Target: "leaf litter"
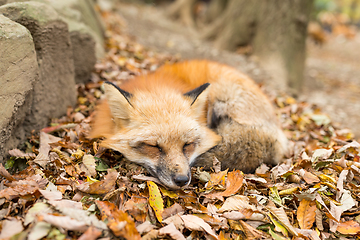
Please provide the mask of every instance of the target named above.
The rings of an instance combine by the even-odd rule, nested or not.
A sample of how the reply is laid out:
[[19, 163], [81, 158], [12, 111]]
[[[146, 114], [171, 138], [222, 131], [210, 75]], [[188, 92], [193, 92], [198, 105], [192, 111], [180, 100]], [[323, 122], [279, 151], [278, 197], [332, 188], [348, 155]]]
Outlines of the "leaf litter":
[[26, 149], [14, 149], [9, 152], [11, 156], [4, 166], [0, 164], [0, 213], [1, 239], [112, 239], [116, 238], [135, 239], [153, 239], [160, 238], [183, 239], [354, 239], [360, 238], [360, 144], [354, 140], [351, 130], [339, 128], [315, 106], [304, 102], [297, 102], [288, 96], [277, 96], [274, 100], [279, 118], [288, 137], [291, 141], [292, 151], [284, 162], [272, 168], [262, 165], [252, 174], [244, 174], [240, 171], [221, 171], [218, 160], [214, 159], [214, 170], [193, 169], [193, 180], [188, 188], [174, 191], [163, 187], [141, 167], [129, 162], [119, 153], [99, 147], [100, 139], [87, 139], [97, 100], [103, 98], [102, 82], [109, 81], [119, 84], [138, 75], [153, 71], [163, 64], [179, 61], [176, 57], [162, 54], [146, 49], [129, 36], [121, 32], [123, 21], [119, 16], [111, 12], [102, 12], [107, 28], [107, 55], [101, 62], [97, 63], [90, 82], [78, 85], [78, 105], [74, 108], [69, 108], [66, 116], [53, 120], [50, 126], [35, 134], [25, 143]]

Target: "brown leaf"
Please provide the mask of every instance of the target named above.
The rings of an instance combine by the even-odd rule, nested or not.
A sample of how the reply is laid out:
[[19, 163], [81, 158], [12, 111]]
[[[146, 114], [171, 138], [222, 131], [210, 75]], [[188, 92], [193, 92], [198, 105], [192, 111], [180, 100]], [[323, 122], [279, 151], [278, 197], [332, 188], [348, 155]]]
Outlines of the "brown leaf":
[[311, 201], [304, 199], [300, 202], [300, 203], [299, 207], [297, 211], [297, 219], [299, 223], [300, 228], [303, 229], [311, 229], [315, 220], [316, 212], [316, 203], [315, 201]]
[[109, 192], [115, 188], [115, 184], [118, 176], [118, 172], [116, 170], [110, 169], [108, 170], [108, 174], [106, 175], [104, 180], [90, 184], [91, 185], [83, 184], [76, 187], [81, 191], [84, 192], [91, 194], [105, 194]]
[[38, 164], [42, 167], [45, 168], [46, 166], [49, 162], [50, 161], [49, 154], [51, 148], [50, 143], [58, 142], [62, 139], [41, 131], [40, 134], [40, 144], [39, 153], [34, 160], [34, 162]]
[[72, 218], [68, 216], [58, 216], [49, 214], [45, 214], [40, 216], [40, 220], [42, 220], [53, 225], [57, 227], [63, 228], [67, 230], [84, 232], [88, 227], [85, 222], [81, 222]]
[[170, 224], [160, 229], [159, 230], [159, 234], [162, 235], [169, 235], [172, 239], [177, 240], [186, 240], [186, 239], [181, 232], [177, 229], [173, 223], [170, 223]]
[[0, 235], [0, 239], [10, 239], [10, 237], [23, 231], [23, 229], [24, 229], [21, 221], [17, 219], [13, 218], [9, 220], [4, 220], [2, 223], [2, 229]]
[[142, 238], [141, 237], [137, 230], [135, 226], [135, 224], [132, 220], [125, 212], [120, 210], [112, 203], [105, 201], [96, 201], [96, 205], [100, 210], [101, 216], [103, 221], [107, 219], [107, 224], [108, 226], [117, 237], [122, 237], [128, 239], [140, 240]]
[[347, 234], [352, 235], [356, 234], [360, 232], [360, 224], [357, 222], [353, 220], [349, 221], [348, 221], [340, 223], [337, 227], [337, 231], [341, 233], [342, 234]]
[[21, 196], [32, 195], [40, 189], [44, 189], [48, 181], [40, 176], [41, 175], [34, 175], [29, 177], [24, 180], [15, 181], [11, 182], [10, 187], [2, 190], [0, 192], [0, 198], [5, 198], [9, 200], [16, 198]]
[[137, 221], [141, 222], [145, 222], [147, 216], [148, 206], [148, 202], [146, 198], [139, 198], [141, 197], [132, 196], [125, 204], [123, 208], [124, 211], [128, 213]]
[[233, 171], [227, 174], [226, 186], [226, 190], [223, 192], [219, 192], [211, 195], [212, 197], [216, 195], [227, 197], [237, 193], [242, 186], [244, 177], [243, 176], [242, 172], [239, 170], [235, 170], [237, 171]]
[[259, 230], [258, 230], [245, 222], [241, 220], [239, 221], [245, 234], [247, 240], [248, 239], [256, 239], [269, 238], [269, 236], [263, 232]]
[[196, 216], [192, 215], [184, 215], [180, 218], [184, 221], [185, 227], [186, 228], [193, 231], [204, 231], [209, 234], [213, 237], [217, 239], [218, 239], [218, 237], [215, 232], [211, 227], [210, 225], [200, 218]]
[[148, 221], [146, 221], [144, 222], [136, 227], [136, 228], [139, 233], [139, 234], [143, 235], [142, 234], [149, 232], [156, 227], [156, 226], [152, 224]]
[[184, 211], [183, 207], [179, 204], [178, 203], [174, 203], [171, 207], [165, 208], [163, 212], [162, 211], [162, 215], [163, 219], [165, 219], [179, 213], [185, 212]]
[[51, 201], [52, 200], [61, 200], [62, 198], [62, 193], [59, 191], [52, 191], [44, 190], [40, 190], [40, 192], [46, 199]]
[[20, 158], [27, 158], [32, 157], [30, 158], [34, 158], [37, 156], [33, 153], [26, 153], [18, 149], [10, 149], [12, 150], [8, 150], [10, 151], [8, 152], [10, 156], [12, 156]]
[[157, 184], [163, 185], [162, 184], [159, 179], [155, 178], [156, 177], [147, 176], [140, 174], [138, 175], [134, 175], [133, 174], [132, 179], [140, 181], [151, 181], [156, 183]]
[[9, 181], [15, 181], [16, 179], [6, 170], [4, 166], [0, 163], [0, 175], [2, 176]]
[[80, 240], [95, 240], [99, 237], [101, 236], [102, 232], [103, 231], [101, 231], [96, 228], [91, 226], [92, 227], [90, 227], [77, 239]]
[[220, 185], [221, 186], [225, 186], [225, 178], [227, 174], [228, 171], [226, 169], [225, 171], [221, 171], [217, 173], [211, 173], [211, 178], [207, 183], [205, 186], [207, 188], [212, 188], [212, 187]]
[[247, 209], [252, 211], [256, 211], [257, 210], [255, 206], [251, 205], [247, 196], [239, 195], [228, 197], [222, 206], [222, 207], [217, 211], [221, 213], [222, 212], [236, 210], [240, 210]]
[[306, 183], [311, 184], [315, 183], [320, 182], [320, 179], [316, 176], [313, 174], [303, 169], [300, 169], [299, 173], [301, 177], [305, 180]]

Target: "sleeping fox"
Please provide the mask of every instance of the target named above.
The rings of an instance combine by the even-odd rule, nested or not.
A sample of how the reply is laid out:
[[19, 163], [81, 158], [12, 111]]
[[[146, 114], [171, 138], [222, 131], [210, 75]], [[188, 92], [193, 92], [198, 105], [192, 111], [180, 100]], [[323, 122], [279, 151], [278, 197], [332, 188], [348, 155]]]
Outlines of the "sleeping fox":
[[175, 189], [188, 185], [191, 180], [190, 166], [211, 167], [214, 155], [220, 162], [223, 169], [239, 169], [245, 172], [253, 172], [261, 163], [272, 164], [278, 164], [287, 150], [287, 140], [279, 125], [272, 106], [268, 99], [255, 83], [247, 76], [228, 66], [204, 60], [193, 60], [163, 66], [153, 73], [137, 77], [124, 83], [119, 87], [109, 82], [104, 83], [106, 100], [98, 106], [90, 137], [106, 137], [101, 146], [113, 149], [120, 152], [129, 160], [143, 166], [166, 186]]

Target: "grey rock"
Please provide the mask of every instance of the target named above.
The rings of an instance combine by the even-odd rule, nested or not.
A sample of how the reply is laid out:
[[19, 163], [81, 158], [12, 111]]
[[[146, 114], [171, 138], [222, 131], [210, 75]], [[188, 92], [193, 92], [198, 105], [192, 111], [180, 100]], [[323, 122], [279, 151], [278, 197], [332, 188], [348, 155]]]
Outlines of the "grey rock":
[[1, 15], [0, 16], [0, 54], [1, 58], [0, 71], [0, 156], [0, 163], [9, 149], [17, 147], [18, 144], [24, 142], [27, 134], [22, 125], [26, 117], [30, 112], [33, 99], [33, 86], [39, 79], [39, 71], [33, 39], [29, 31], [23, 26]]
[[40, 75], [39, 81], [35, 83], [34, 87], [31, 111], [24, 123], [24, 130], [28, 132], [33, 129], [38, 130], [46, 126], [50, 119], [60, 117], [66, 114], [67, 107], [75, 105], [76, 97], [74, 64], [72, 56], [72, 51], [67, 24], [60, 19], [56, 11], [49, 5], [37, 2], [17, 2], [7, 4], [0, 7], [0, 13], [14, 21], [19, 23], [24, 26], [30, 31], [34, 41]]
[[[89, 80], [92, 71], [96, 62], [96, 58], [101, 58], [105, 55], [104, 46], [104, 28], [100, 17], [94, 9], [94, 4], [92, 0], [32, 0], [32, 1], [44, 3], [53, 7], [57, 12], [62, 20], [68, 24], [73, 52], [75, 68], [75, 77], [76, 83], [84, 83]], [[32, 2], [28, 0], [2, 0], [8, 3], [17, 2]], [[1, 6], [1, 0], [0, 1]]]

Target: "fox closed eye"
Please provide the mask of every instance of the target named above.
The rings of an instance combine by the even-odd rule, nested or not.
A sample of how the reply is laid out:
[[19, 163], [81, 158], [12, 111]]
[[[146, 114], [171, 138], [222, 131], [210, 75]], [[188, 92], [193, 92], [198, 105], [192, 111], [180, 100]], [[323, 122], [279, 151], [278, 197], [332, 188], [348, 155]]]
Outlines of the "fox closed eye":
[[161, 147], [159, 145], [155, 145], [144, 143], [146, 145], [148, 146], [146, 147], [155, 148], [160, 152], [162, 152], [163, 151]]
[[190, 142], [192, 143], [185, 143], [183, 147], [183, 151], [184, 155], [188, 157], [192, 152], [194, 152], [196, 146], [195, 142]]
[[155, 157], [160, 155], [163, 151], [163, 149], [158, 145], [154, 145], [143, 142], [140, 143], [133, 147], [134, 148], [142, 154], [144, 155], [148, 155], [152, 157]]

